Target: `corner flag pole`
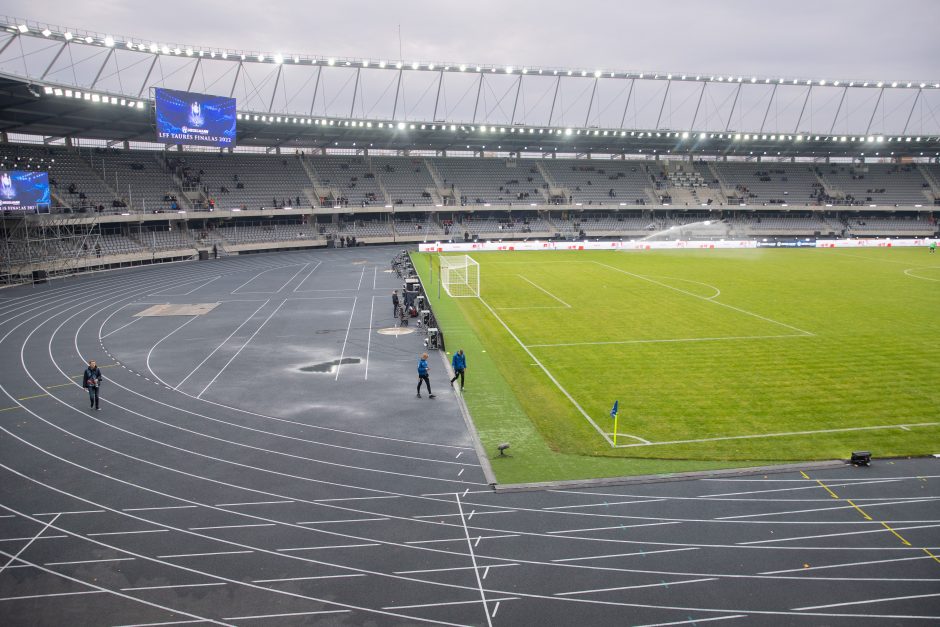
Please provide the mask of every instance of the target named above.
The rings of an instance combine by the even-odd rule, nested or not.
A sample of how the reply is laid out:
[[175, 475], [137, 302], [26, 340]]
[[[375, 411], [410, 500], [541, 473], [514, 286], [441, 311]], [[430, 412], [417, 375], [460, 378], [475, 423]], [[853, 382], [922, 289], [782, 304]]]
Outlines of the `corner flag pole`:
[[617, 439], [619, 416], [618, 408], [619, 404], [619, 400], [615, 400], [615, 402], [611, 410], [610, 414], [614, 419], [614, 428], [613, 441], [615, 447], [617, 443]]

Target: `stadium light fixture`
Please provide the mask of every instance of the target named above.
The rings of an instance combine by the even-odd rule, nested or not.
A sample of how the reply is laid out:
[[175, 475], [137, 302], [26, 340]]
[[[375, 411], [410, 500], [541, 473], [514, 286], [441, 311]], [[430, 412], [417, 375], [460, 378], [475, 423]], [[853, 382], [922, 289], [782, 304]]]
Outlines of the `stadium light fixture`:
[[93, 37], [89, 36], [85, 36], [84, 40], [86, 44], [90, 44], [94, 41]]
[[53, 33], [47, 28], [43, 30], [42, 33], [44, 37], [48, 37]]
[[168, 46], [164, 45], [161, 49], [162, 54], [164, 54], [165, 55], [170, 53], [170, 50]]
[[194, 53], [194, 50], [191, 48], [187, 48], [185, 52], [186, 56], [192, 57]]
[[413, 70], [417, 70], [419, 67], [419, 63], [415, 62], [413, 62], [411, 66]]
[[[333, 58], [329, 58], [327, 61], [328, 65], [330, 66], [334, 66], [335, 64], [335, 59]], [[400, 67], [400, 64], [399, 65]]]
[[512, 66], [508, 66], [505, 68], [505, 72], [508, 74], [514, 73], [513, 72], [513, 68]]
[[28, 30], [28, 26], [24, 24], [21, 24], [17, 26], [17, 30], [21, 33], [27, 33], [29, 29]]
[[893, 88], [897, 87], [898, 83], [896, 82], [892, 82], [891, 85], [892, 89]]
[[459, 67], [459, 69], [462, 73], [463, 72], [466, 70], [466, 65], [461, 64]]
[[883, 87], [884, 83], [879, 81], [876, 86], [880, 88]]
[[434, 70], [436, 66], [436, 65], [432, 63], [428, 65], [428, 70]]
[[263, 54], [259, 54], [258, 53], [257, 58], [259, 62], [264, 62], [265, 60], [265, 55]]
[[178, 47], [176, 47], [173, 51], [174, 55], [178, 55], [182, 54], [182, 50]]
[[63, 34], [63, 38], [67, 41], [71, 41], [73, 38], [73, 37], [72, 33], [67, 31]]
[[283, 56], [281, 53], [277, 53], [273, 56], [273, 60], [275, 64], [282, 64], [284, 59], [283, 60]]

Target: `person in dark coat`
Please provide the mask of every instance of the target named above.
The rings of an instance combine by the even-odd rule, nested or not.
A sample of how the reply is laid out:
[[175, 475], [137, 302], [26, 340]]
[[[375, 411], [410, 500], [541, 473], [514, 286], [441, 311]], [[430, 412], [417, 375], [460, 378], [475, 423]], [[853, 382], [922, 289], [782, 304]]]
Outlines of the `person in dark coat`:
[[461, 385], [460, 386], [461, 392], [464, 388], [464, 380], [466, 367], [466, 357], [462, 349], [459, 349], [453, 356], [452, 361], [452, 365], [454, 372], [454, 377], [449, 381], [452, 385], [457, 379], [459, 376]]
[[398, 291], [394, 290], [392, 293], [393, 313], [393, 317], [397, 317], [399, 314], [400, 301]]
[[96, 410], [100, 410], [100, 403], [99, 390], [101, 382], [103, 378], [100, 370], [97, 366], [95, 360], [89, 360], [88, 365], [82, 376], [82, 385], [88, 391], [90, 402], [90, 407]]

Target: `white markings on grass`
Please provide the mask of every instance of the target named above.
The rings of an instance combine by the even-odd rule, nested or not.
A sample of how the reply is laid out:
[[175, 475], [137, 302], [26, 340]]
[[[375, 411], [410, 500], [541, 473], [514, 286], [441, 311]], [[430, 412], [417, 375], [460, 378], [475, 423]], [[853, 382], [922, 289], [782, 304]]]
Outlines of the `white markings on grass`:
[[792, 330], [807, 336], [814, 336], [815, 334], [786, 323], [725, 303], [713, 300], [714, 297], [704, 297], [689, 291], [678, 288], [645, 276], [637, 274], [606, 264], [600, 262], [594, 261], [595, 264], [626, 275], [661, 286], [668, 289], [742, 313]]
[[[546, 375], [550, 380], [578, 411], [612, 447], [614, 445], [613, 441], [605, 432], [590, 416], [575, 399], [561, 384], [527, 346], [521, 340], [502, 319], [494, 309], [481, 296], [479, 300], [483, 304], [510, 335], [530, 357], [533, 361]], [[628, 437], [637, 440], [643, 444], [650, 444], [650, 442], [640, 437], [620, 432], [619, 436]]]
[[280, 302], [262, 323], [236, 352], [230, 358], [226, 363], [215, 375], [196, 397], [198, 400], [205, 392], [218, 378], [235, 359], [240, 353], [254, 338], [264, 327], [286, 302], [286, 300]]
[[529, 344], [529, 348], [539, 348], [581, 346], [614, 345], [641, 344], [654, 343], [675, 343], [692, 342], [723, 341], [769, 339], [790, 338], [799, 338], [810, 337], [805, 334], [784, 334], [782, 335], [742, 336], [710, 337], [696, 338], [647, 339], [614, 341], [578, 342], [543, 344]]
[[567, 308], [572, 308], [572, 306], [560, 298], [554, 295], [554, 294], [538, 285], [526, 277], [520, 274], [516, 275], [537, 289], [541, 291], [560, 303]]
[[917, 267], [905, 269], [903, 272], [906, 275], [912, 278], [935, 282], [940, 282], [940, 279], [936, 278], [932, 278], [920, 276], [912, 273], [912, 271], [925, 269], [940, 268], [940, 266], [929, 266], [927, 267]]
[[172, 389], [178, 390], [187, 380], [219, 350], [246, 324], [265, 306], [271, 301], [268, 299], [249, 316], [211, 352], [188, 374]]
[[478, 586], [485, 616], [487, 620], [487, 624], [492, 627], [492, 622], [490, 613], [487, 605], [487, 601], [479, 571], [473, 546], [470, 540], [470, 536], [464, 515], [459, 493], [454, 494], [460, 515], [466, 541], [469, 550], [474, 572]]
[[819, 434], [889, 429], [896, 429], [902, 427], [927, 427], [940, 425], [940, 421], [900, 425], [886, 425], [859, 427], [855, 427], [789, 432], [783, 432], [764, 434], [757, 434], [681, 440], [654, 442], [647, 442], [643, 444], [630, 444], [618, 445], [618, 448], [623, 448], [641, 446], [650, 446], [695, 443], [731, 440], [782, 437]]

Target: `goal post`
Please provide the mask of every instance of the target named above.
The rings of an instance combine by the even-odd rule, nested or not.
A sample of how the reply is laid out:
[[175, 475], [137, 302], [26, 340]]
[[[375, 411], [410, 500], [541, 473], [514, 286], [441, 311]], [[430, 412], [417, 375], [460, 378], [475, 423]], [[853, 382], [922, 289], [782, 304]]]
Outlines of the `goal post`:
[[440, 271], [439, 275], [442, 287], [451, 298], [469, 297], [480, 297], [480, 273], [479, 264], [468, 255], [440, 255]]

